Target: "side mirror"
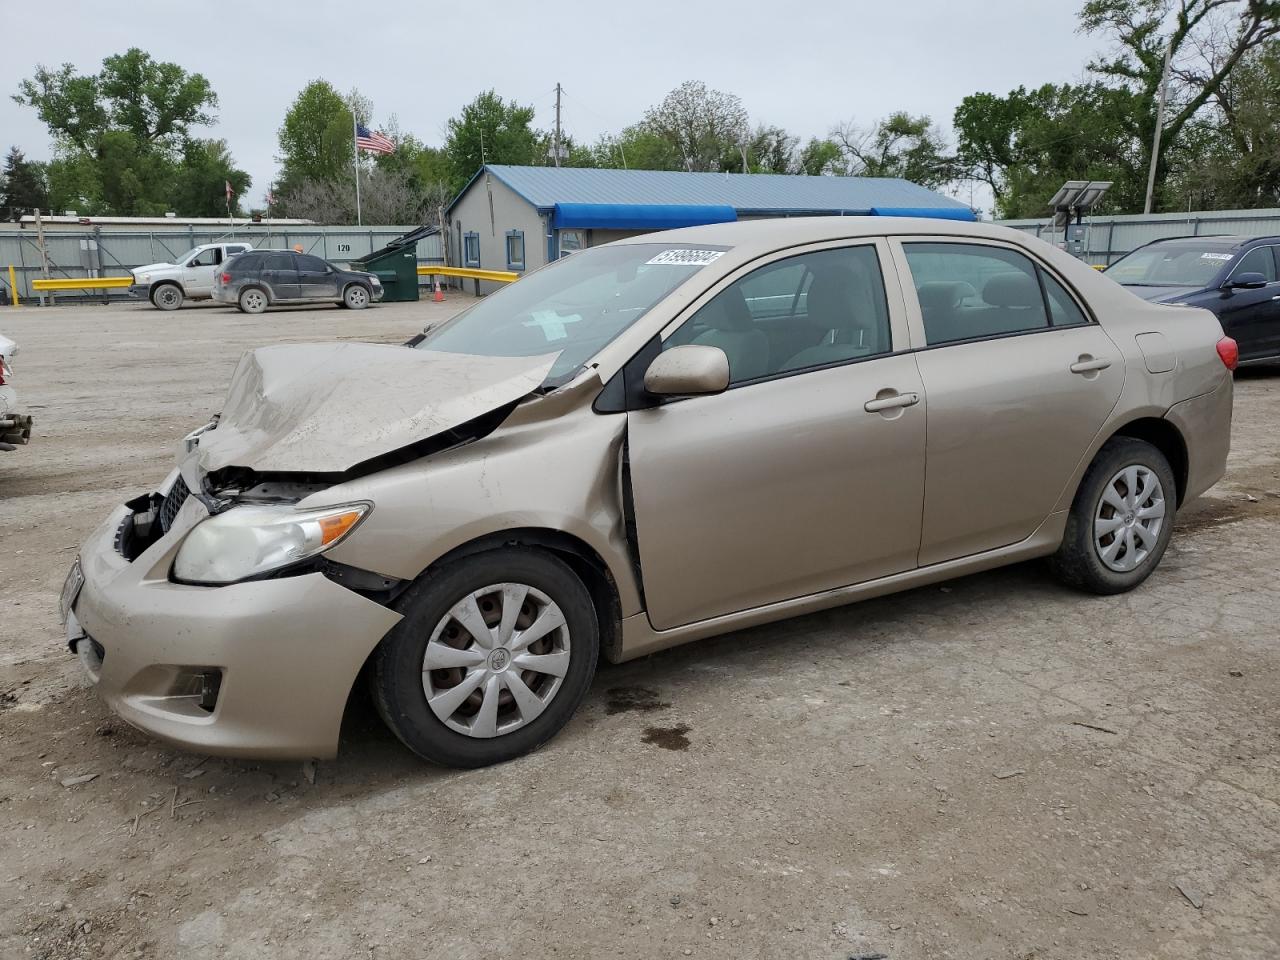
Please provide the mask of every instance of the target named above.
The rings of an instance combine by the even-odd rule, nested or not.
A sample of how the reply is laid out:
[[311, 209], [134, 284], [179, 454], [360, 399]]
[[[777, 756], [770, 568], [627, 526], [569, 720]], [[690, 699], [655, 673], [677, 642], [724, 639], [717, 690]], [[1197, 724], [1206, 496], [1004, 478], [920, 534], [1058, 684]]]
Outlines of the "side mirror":
[[1257, 289], [1265, 287], [1268, 282], [1264, 274], [1257, 272], [1244, 272], [1231, 277], [1224, 286], [1224, 289]]
[[730, 374], [728, 358], [722, 349], [713, 346], [691, 344], [674, 347], [659, 354], [645, 371], [644, 388], [650, 394], [667, 397], [717, 394], [724, 391], [729, 383]]

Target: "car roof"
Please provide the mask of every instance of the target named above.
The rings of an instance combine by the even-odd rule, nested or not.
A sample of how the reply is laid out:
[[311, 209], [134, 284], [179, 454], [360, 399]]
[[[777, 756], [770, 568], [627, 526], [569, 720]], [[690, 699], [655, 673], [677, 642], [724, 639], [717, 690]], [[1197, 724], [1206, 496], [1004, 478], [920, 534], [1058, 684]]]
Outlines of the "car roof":
[[700, 243], [716, 246], [730, 246], [741, 252], [765, 253], [807, 243], [866, 237], [921, 235], [1004, 240], [1026, 246], [1033, 235], [990, 223], [923, 217], [826, 216], [821, 217], [765, 218], [666, 230], [658, 234], [637, 235], [616, 242], [621, 244], [644, 243], [668, 243], [677, 244]]
[[1159, 245], [1163, 246], [1197, 248], [1215, 247], [1223, 250], [1240, 248], [1250, 244], [1262, 242], [1280, 243], [1280, 236], [1231, 235], [1202, 235], [1162, 238], [1148, 242], [1144, 247]]

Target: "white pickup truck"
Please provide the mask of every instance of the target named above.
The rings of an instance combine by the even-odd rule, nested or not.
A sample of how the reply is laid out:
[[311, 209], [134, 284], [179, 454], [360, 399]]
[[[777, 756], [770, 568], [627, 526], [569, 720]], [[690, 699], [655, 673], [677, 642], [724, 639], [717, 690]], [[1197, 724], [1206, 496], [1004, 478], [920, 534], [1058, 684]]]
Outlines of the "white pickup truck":
[[252, 249], [251, 244], [240, 242], [223, 242], [196, 246], [172, 263], [158, 263], [134, 268], [131, 272], [134, 282], [129, 289], [129, 294], [138, 299], [147, 299], [160, 310], [176, 310], [187, 300], [210, 299], [212, 294], [216, 272], [227, 259]]

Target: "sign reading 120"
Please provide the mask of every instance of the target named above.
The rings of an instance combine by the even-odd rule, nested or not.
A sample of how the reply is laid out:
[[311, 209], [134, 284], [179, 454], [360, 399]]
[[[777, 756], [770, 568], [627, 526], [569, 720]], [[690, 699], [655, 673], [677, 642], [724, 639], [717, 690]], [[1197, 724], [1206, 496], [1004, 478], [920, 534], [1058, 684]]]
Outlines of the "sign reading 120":
[[350, 244], [342, 243], [337, 243], [337, 251], [340, 253], [346, 253], [350, 252]]

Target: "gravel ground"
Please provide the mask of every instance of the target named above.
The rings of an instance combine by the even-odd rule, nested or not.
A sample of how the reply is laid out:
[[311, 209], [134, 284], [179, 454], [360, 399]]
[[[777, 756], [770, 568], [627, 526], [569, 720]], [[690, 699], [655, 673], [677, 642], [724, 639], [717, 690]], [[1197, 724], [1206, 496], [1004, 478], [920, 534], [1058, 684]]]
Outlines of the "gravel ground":
[[17, 384], [38, 419], [33, 444], [0, 460], [0, 957], [457, 958], [508, 956], [1012, 958], [1023, 960], [1280, 957], [1280, 661], [1275, 630], [1280, 603], [1280, 369], [1239, 375], [1230, 474], [1183, 514], [1161, 569], [1136, 593], [1104, 600], [1068, 592], [1031, 563], [696, 644], [601, 672], [571, 727], [542, 752], [501, 767], [459, 774], [418, 764], [382, 729], [366, 702], [353, 703], [340, 757], [317, 768], [209, 759], [160, 747], [113, 718], [86, 688], [56, 624], [56, 593], [81, 539], [113, 505], [164, 476], [180, 436], [215, 411], [240, 351], [262, 343], [336, 338], [397, 342], [465, 303], [387, 305], [364, 311], [296, 309], [251, 318], [211, 305], [168, 315], [129, 305], [0, 310], [0, 330], [21, 343]]

